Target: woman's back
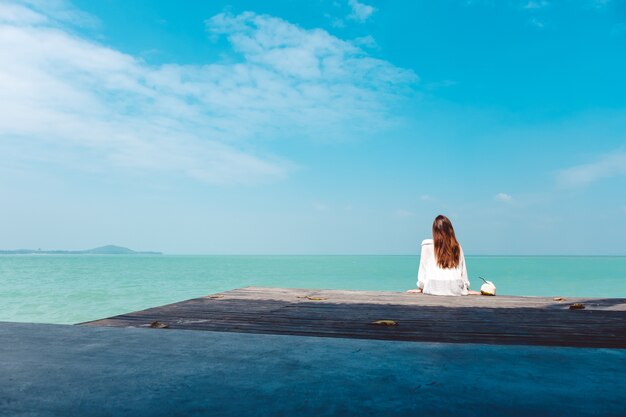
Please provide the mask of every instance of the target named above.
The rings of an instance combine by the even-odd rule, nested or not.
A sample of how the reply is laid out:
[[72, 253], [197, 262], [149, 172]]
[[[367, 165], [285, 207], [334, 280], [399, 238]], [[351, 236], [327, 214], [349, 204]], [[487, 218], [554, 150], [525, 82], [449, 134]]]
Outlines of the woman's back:
[[422, 246], [417, 285], [425, 294], [440, 295], [469, 295], [469, 282], [463, 252], [461, 248], [457, 266], [452, 268], [443, 268], [439, 266], [436, 257], [433, 239], [426, 239], [422, 242]]

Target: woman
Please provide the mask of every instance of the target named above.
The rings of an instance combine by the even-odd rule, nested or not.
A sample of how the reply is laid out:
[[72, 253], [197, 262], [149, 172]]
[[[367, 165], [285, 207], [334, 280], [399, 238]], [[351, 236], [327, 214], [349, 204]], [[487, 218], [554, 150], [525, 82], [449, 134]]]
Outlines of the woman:
[[462, 249], [456, 238], [452, 224], [446, 216], [440, 215], [435, 218], [432, 228], [433, 239], [425, 239], [422, 243], [421, 257], [418, 274], [417, 289], [407, 291], [435, 295], [476, 295], [481, 293], [469, 290], [470, 285]]

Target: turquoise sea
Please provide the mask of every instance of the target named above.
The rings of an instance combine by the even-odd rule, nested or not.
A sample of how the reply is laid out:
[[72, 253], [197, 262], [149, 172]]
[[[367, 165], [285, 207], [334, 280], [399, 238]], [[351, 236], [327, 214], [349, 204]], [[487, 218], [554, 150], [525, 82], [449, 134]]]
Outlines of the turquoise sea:
[[[416, 273], [419, 262], [419, 256], [227, 256], [57, 255], [2, 255], [0, 259], [0, 321], [59, 323], [77, 323], [246, 286], [402, 291], [415, 287]], [[498, 294], [555, 296], [626, 297], [626, 257], [516, 257], [468, 256], [466, 260], [472, 288], [478, 289], [481, 282], [477, 277], [482, 276], [497, 283]]]

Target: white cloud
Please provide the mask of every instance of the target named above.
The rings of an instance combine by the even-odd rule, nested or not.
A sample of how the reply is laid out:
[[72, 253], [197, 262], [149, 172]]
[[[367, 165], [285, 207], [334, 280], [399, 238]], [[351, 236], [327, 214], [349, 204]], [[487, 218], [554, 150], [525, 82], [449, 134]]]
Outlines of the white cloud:
[[29, 24], [37, 24], [46, 23], [50, 25], [54, 25], [65, 24], [77, 27], [85, 27], [94, 28], [100, 25], [100, 21], [93, 16], [78, 10], [69, 6], [67, 1], [63, 0], [6, 0], [0, 3], [0, 22], [6, 23]]
[[140, 171], [173, 173], [216, 184], [243, 183], [274, 180], [286, 176], [293, 164], [259, 151], [255, 139], [318, 138], [328, 140], [385, 128], [394, 105], [417, 80], [415, 74], [369, 56], [356, 46], [318, 29], [306, 30], [280, 19], [248, 12], [240, 15], [221, 14], [207, 20], [207, 31], [216, 36], [225, 36], [240, 59], [236, 62], [201, 65], [150, 65], [139, 59], [78, 35], [62, 22], [72, 16], [84, 16], [78, 11], [62, 8], [63, 2], [53, 2], [51, 8], [31, 0], [30, 5], [11, 2], [0, 3], [0, 163], [16, 162], [5, 155], [18, 155], [26, 165], [36, 160], [103, 172], [121, 168]]
[[30, 9], [17, 4], [5, 3], [0, 3], [0, 23], [7, 24], [5, 23], [14, 24], [16, 23], [21, 24], [34, 24], [43, 23], [49, 21], [46, 17]]
[[374, 13], [376, 9], [372, 6], [362, 3], [357, 0], [348, 0], [348, 3], [351, 9], [351, 14], [347, 17], [358, 22], [364, 22]]
[[431, 196], [427, 194], [425, 194], [420, 196], [420, 200], [423, 201], [427, 202], [434, 201], [434, 198]]
[[498, 193], [495, 197], [496, 200], [502, 202], [508, 203], [513, 201], [513, 197], [511, 195], [504, 193]]
[[604, 156], [593, 162], [572, 167], [563, 170], [558, 173], [557, 179], [559, 185], [565, 188], [575, 188], [585, 186], [597, 181], [607, 178], [623, 175], [626, 175], [626, 152], [616, 152]]

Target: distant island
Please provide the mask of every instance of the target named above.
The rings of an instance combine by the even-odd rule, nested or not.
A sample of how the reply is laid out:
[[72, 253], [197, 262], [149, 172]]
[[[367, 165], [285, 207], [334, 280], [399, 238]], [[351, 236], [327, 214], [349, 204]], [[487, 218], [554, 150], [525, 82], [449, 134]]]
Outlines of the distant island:
[[67, 250], [43, 250], [39, 249], [35, 250], [30, 249], [0, 250], [0, 255], [31, 254], [74, 255], [162, 255], [162, 252], [145, 251], [141, 252], [132, 250], [128, 248], [112, 245], [108, 245], [99, 247], [92, 249], [75, 251]]

